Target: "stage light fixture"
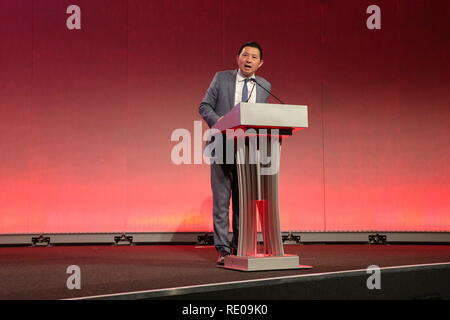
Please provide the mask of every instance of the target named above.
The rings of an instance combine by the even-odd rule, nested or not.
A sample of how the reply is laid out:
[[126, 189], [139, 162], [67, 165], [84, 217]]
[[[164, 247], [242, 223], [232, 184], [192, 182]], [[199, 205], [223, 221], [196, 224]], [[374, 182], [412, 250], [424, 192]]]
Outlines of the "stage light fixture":
[[300, 244], [301, 240], [301, 236], [300, 233], [290, 232], [286, 235], [282, 235], [282, 240], [283, 244]]
[[31, 241], [33, 247], [45, 247], [50, 246], [50, 237], [45, 237], [42, 235], [38, 236], [40, 237], [32, 237]]
[[212, 234], [205, 234], [203, 235], [199, 235], [197, 238], [197, 244], [202, 245], [213, 245], [214, 243], [214, 239]]
[[386, 235], [382, 235], [377, 233], [376, 235], [372, 234], [368, 236], [369, 244], [386, 244], [387, 242], [387, 237]]
[[119, 236], [114, 236], [114, 242], [116, 246], [121, 245], [133, 245], [133, 236], [127, 236], [126, 234], [122, 234]]

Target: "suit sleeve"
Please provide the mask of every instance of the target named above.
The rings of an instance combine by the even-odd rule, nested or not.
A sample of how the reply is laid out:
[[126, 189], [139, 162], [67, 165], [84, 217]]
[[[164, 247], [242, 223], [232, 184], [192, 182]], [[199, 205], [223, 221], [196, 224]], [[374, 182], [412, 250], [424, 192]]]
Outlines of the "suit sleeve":
[[216, 73], [200, 104], [199, 108], [199, 112], [203, 119], [205, 120], [209, 127], [212, 127], [217, 121], [220, 117], [215, 110], [219, 92], [218, 85], [218, 74]]

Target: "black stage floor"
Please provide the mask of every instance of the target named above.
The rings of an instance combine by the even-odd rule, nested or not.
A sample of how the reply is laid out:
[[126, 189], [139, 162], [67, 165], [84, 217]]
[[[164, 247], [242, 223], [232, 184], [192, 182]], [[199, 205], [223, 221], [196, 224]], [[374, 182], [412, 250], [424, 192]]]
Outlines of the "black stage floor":
[[[122, 299], [295, 299], [430, 299], [450, 298], [450, 245], [365, 245], [357, 244], [345, 245], [329, 244], [309, 245], [285, 245], [285, 253], [299, 255], [301, 264], [314, 266], [308, 270], [241, 272], [215, 267], [216, 252], [212, 246], [176, 245], [116, 246], [65, 246], [43, 247], [0, 247], [0, 299], [58, 299], [81, 298]], [[372, 274], [366, 271], [371, 264], [381, 267], [381, 289], [368, 289], [366, 281]], [[67, 273], [68, 267], [73, 265], [80, 267], [80, 289], [68, 289], [67, 282], [72, 273]]]

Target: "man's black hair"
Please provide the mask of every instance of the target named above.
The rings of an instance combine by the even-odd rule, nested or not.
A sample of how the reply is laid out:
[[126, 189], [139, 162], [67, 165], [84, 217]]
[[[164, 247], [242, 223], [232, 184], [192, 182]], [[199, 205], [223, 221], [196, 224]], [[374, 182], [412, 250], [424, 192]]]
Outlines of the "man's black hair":
[[240, 47], [240, 48], [238, 52], [238, 56], [240, 55], [245, 47], [250, 47], [257, 48], [259, 50], [260, 54], [260, 59], [263, 59], [263, 52], [261, 46], [256, 42], [248, 42], [244, 44]]

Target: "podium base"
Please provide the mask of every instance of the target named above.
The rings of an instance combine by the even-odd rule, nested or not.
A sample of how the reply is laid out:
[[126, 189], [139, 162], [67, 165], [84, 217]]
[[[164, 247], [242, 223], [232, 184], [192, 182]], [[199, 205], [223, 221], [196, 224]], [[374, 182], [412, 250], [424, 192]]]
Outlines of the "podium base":
[[299, 256], [295, 255], [273, 256], [258, 255], [256, 256], [238, 256], [230, 255], [225, 257], [224, 268], [229, 269], [243, 271], [261, 271], [276, 270], [299, 269], [311, 269], [313, 266], [299, 265]]

